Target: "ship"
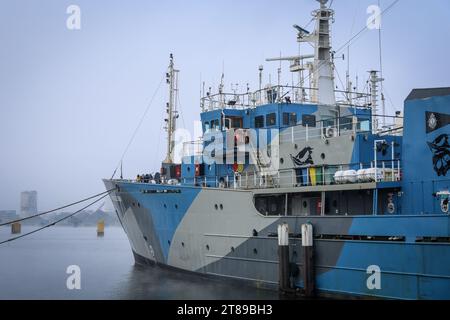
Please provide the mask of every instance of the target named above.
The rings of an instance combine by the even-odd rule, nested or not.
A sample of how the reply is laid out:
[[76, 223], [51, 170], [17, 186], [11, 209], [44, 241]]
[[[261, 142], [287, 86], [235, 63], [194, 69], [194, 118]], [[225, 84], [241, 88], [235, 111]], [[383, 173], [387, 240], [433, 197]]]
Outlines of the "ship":
[[450, 160], [450, 88], [414, 88], [405, 100], [403, 111], [391, 116], [386, 115], [383, 99], [379, 99], [383, 77], [375, 70], [368, 72], [367, 88], [359, 93], [349, 80], [343, 91], [336, 90], [334, 56], [331, 44], [331, 28], [335, 13], [324, 0], [320, 0], [318, 9], [312, 12], [315, 25], [313, 32], [294, 25], [298, 43], [314, 47], [314, 53], [267, 60], [288, 62], [295, 82], [287, 86], [281, 83], [279, 70], [277, 83], [263, 84], [263, 67], [259, 66], [259, 89], [254, 91], [226, 93], [222, 81], [215, 94], [210, 87], [200, 100], [202, 139], [184, 143], [181, 161], [175, 162], [178, 74], [172, 54], [167, 74], [169, 100], [166, 106], [167, 154], [157, 172], [130, 179], [103, 179], [121, 224], [129, 240], [136, 263], [161, 267], [268, 288], [280, 289], [279, 227], [284, 225], [288, 233], [288, 267], [289, 287], [293, 290], [305, 289], [306, 260], [303, 250], [302, 226], [310, 224], [312, 232], [314, 288], [316, 295], [390, 299], [450, 299], [450, 218], [449, 214]]

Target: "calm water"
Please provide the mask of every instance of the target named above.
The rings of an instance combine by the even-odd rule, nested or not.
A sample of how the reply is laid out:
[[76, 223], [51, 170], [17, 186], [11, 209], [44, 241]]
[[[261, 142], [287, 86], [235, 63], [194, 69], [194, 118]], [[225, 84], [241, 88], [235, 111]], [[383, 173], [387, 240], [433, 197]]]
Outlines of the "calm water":
[[[278, 299], [277, 292], [227, 284], [223, 281], [206, 280], [195, 276], [176, 273], [154, 268], [135, 266], [133, 258], [126, 235], [120, 227], [105, 228], [105, 237], [98, 238], [94, 227], [52, 227], [27, 237], [0, 246], [0, 299]], [[68, 290], [65, 282], [69, 276], [65, 271], [69, 265], [78, 265], [81, 270], [81, 290]], [[10, 228], [0, 226], [0, 240], [11, 237]], [[35, 227], [22, 227], [22, 232], [30, 231]]]

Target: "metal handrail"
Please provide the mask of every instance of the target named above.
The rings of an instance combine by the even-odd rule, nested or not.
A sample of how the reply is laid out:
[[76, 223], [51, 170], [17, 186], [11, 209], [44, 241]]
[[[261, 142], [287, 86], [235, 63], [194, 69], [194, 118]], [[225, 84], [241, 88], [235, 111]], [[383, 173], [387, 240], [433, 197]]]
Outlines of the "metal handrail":
[[[251, 108], [270, 103], [282, 103], [287, 101], [285, 99], [289, 93], [290, 103], [317, 104], [312, 98], [314, 92], [318, 91], [318, 89], [309, 87], [284, 85], [274, 85], [253, 92], [239, 93], [222, 93], [210, 94], [200, 99], [201, 104], [203, 111], [209, 110], [209, 111], [226, 108], [241, 109]], [[369, 102], [370, 94], [358, 92], [350, 92], [339, 90], [335, 90], [335, 93], [344, 93], [350, 96], [351, 100], [356, 101], [365, 100], [363, 104], [354, 103], [353, 106], [367, 106]], [[267, 97], [270, 92], [271, 97]]]
[[[216, 177], [201, 176], [190, 178], [183, 178], [183, 184], [188, 185], [217, 188], [219, 187], [237, 189], [261, 189], [280, 188], [305, 187], [335, 185], [348, 185], [362, 183], [396, 182], [401, 181], [402, 173], [399, 159], [379, 161], [375, 166], [374, 161], [367, 163], [360, 163], [340, 164], [281, 169], [272, 174], [262, 174], [256, 171], [239, 174]], [[363, 182], [360, 178], [356, 178], [354, 182], [348, 181], [340, 182], [335, 180], [335, 172], [340, 171], [352, 170], [350, 168], [359, 169], [376, 169]], [[297, 169], [302, 169], [306, 173], [297, 174]], [[387, 165], [391, 163], [395, 163], [395, 166]], [[315, 169], [315, 175], [311, 172]]]

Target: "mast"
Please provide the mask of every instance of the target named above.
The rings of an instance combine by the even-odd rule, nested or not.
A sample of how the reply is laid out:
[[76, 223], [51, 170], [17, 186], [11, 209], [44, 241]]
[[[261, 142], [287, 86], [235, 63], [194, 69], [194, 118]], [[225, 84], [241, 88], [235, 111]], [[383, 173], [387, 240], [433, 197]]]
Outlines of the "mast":
[[[312, 14], [316, 22], [315, 31], [312, 33], [294, 24], [294, 28], [298, 30], [297, 41], [300, 43], [310, 43], [315, 49], [314, 54], [310, 57], [314, 58], [314, 62], [307, 65], [311, 76], [309, 80], [313, 89], [310, 94], [312, 101], [321, 104], [334, 106], [336, 102], [334, 90], [334, 73], [331, 49], [331, 24], [334, 20], [334, 11], [326, 6], [328, 0], [317, 0], [320, 4], [320, 8], [312, 12]], [[294, 57], [298, 61], [294, 65], [301, 61], [301, 58], [310, 58], [305, 56]], [[296, 71], [303, 72], [303, 63]]]
[[315, 41], [314, 76], [318, 91], [317, 95], [318, 103], [329, 105], [335, 105], [334, 80], [331, 52], [331, 43], [330, 39], [331, 27], [331, 22], [333, 21], [334, 11], [326, 7], [327, 0], [318, 0], [320, 3], [320, 9], [313, 12], [316, 20]]
[[179, 70], [174, 69], [174, 63], [173, 54], [170, 54], [170, 61], [167, 74], [166, 72], [166, 82], [169, 87], [169, 101], [166, 106], [167, 117], [165, 120], [166, 124], [165, 128], [167, 132], [167, 153], [164, 162], [169, 164], [173, 163], [173, 156], [175, 143], [174, 139], [174, 135], [176, 128], [176, 120], [178, 117], [178, 113], [176, 109], [176, 103], [178, 87], [178, 76]]
[[378, 132], [378, 127], [379, 123], [378, 118], [378, 83], [383, 81], [383, 79], [378, 76], [378, 71], [374, 70], [370, 71], [370, 90], [371, 102], [372, 124], [372, 133], [375, 134]]

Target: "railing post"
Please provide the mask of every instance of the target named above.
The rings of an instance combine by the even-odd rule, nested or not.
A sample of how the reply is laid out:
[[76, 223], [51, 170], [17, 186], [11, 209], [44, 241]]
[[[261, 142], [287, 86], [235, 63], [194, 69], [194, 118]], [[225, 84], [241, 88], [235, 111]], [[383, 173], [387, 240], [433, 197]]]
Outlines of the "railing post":
[[326, 182], [325, 175], [325, 166], [322, 166], [322, 185], [325, 186], [325, 180]]
[[392, 140], [391, 145], [392, 152], [391, 157], [392, 158], [391, 160], [392, 164], [391, 162], [392, 177], [392, 181], [395, 181], [395, 169], [394, 167], [395, 163], [394, 165], [395, 157], [395, 152], [394, 147], [395, 149], [395, 142], [393, 141]]
[[294, 143], [294, 127], [291, 127], [291, 141], [293, 145]]
[[309, 127], [307, 123], [306, 125], [306, 140], [308, 143], [309, 139], [309, 129], [308, 131]]
[[294, 179], [296, 175], [296, 171], [294, 168], [294, 173], [291, 174], [292, 185], [294, 188], [295, 184], [295, 180]]

